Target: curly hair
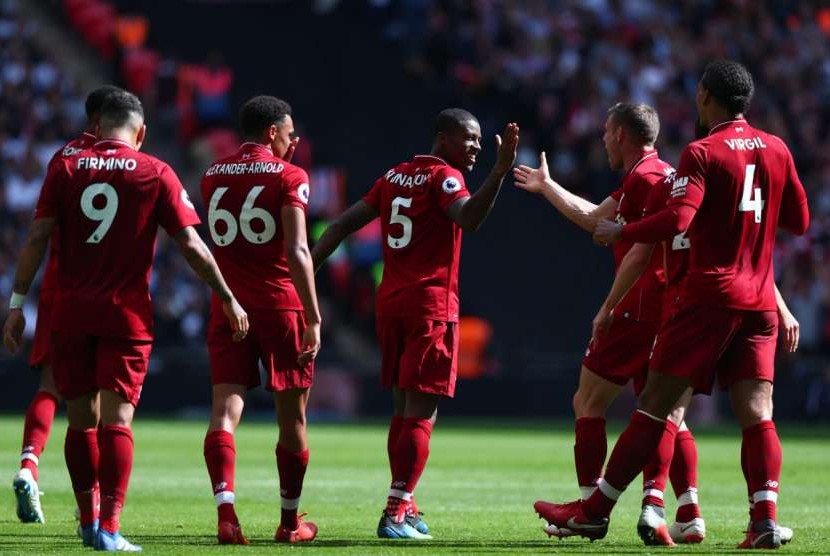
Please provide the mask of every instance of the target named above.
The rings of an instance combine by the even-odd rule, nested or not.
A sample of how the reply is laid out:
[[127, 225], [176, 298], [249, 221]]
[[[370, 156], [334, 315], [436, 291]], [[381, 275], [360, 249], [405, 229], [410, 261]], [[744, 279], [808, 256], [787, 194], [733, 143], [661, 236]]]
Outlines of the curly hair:
[[258, 138], [268, 128], [272, 125], [282, 123], [284, 119], [292, 113], [291, 106], [285, 101], [273, 96], [265, 95], [259, 95], [248, 100], [242, 107], [240, 113], [240, 125], [243, 135], [247, 138]]
[[720, 59], [707, 64], [701, 79], [702, 86], [709, 91], [720, 104], [734, 115], [745, 113], [749, 108], [754, 92], [754, 82], [751, 74], [745, 66], [736, 61]]

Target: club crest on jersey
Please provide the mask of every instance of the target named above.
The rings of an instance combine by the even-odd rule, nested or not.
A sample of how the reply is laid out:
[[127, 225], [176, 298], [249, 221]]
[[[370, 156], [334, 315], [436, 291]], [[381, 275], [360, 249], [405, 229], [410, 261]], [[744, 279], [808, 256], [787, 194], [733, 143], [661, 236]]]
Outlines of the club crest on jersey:
[[445, 193], [450, 194], [457, 192], [461, 189], [461, 184], [457, 178], [453, 177], [449, 177], [444, 180], [442, 184], [442, 188]]
[[195, 210], [195, 207], [190, 198], [189, 195], [186, 190], [182, 189], [181, 194], [181, 200], [185, 205], [191, 209]]
[[310, 192], [310, 187], [308, 183], [302, 183], [298, 188], [298, 195], [300, 199], [304, 204], [308, 204], [309, 200]]

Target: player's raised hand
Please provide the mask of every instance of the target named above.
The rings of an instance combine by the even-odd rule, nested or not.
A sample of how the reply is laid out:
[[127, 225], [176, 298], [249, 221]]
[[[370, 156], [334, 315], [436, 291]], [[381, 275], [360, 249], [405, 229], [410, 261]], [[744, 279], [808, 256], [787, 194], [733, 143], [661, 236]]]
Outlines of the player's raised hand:
[[592, 322], [592, 336], [594, 339], [598, 339], [607, 333], [613, 321], [613, 316], [612, 311], [608, 309], [603, 305], [598, 312]]
[[799, 341], [800, 331], [800, 327], [799, 323], [791, 312], [784, 306], [783, 308], [779, 306], [779, 327], [783, 332], [783, 346], [786, 352], [793, 353], [797, 350]]
[[22, 310], [18, 309], [11, 309], [3, 328], [3, 341], [6, 348], [13, 354], [19, 350], [22, 340], [22, 336], [25, 326], [25, 317]]
[[512, 168], [517, 156], [517, 148], [519, 140], [519, 128], [518, 124], [511, 122], [506, 127], [504, 131], [504, 137], [496, 134], [497, 158], [495, 168], [500, 174], [505, 174]]
[[223, 311], [230, 323], [233, 333], [233, 340], [238, 342], [245, 338], [249, 329], [248, 315], [234, 297], [223, 303]]
[[291, 160], [296, 149], [296, 147], [300, 139], [299, 137], [294, 137], [290, 142], [285, 154], [282, 158], [287, 162], [291, 162]]
[[300, 366], [304, 366], [315, 359], [321, 347], [321, 327], [320, 323], [317, 323], [308, 325], [304, 332], [303, 336], [302, 351], [298, 357], [297, 361]]
[[606, 219], [602, 219], [597, 222], [593, 237], [595, 243], [602, 246], [606, 246], [618, 241], [621, 237], [622, 224]]
[[525, 165], [521, 165], [513, 169], [514, 179], [515, 185], [520, 188], [531, 193], [541, 193], [544, 189], [547, 182], [551, 181], [546, 158], [546, 154], [543, 150], [540, 154], [540, 167], [535, 169]]

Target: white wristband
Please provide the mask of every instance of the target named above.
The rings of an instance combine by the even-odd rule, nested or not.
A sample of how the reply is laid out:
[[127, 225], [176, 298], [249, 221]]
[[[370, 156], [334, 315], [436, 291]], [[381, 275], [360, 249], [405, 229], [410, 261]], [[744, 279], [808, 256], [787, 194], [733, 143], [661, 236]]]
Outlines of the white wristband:
[[26, 295], [18, 293], [13, 291], [11, 297], [9, 304], [9, 310], [16, 309], [22, 309], [25, 302]]

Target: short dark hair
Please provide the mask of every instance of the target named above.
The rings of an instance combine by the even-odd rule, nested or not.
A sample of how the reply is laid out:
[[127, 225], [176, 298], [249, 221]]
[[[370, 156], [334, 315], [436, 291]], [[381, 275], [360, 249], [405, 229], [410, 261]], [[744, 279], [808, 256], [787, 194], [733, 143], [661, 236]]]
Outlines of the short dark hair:
[[633, 136], [641, 140], [643, 144], [652, 145], [656, 142], [660, 129], [660, 124], [659, 117], [656, 110], [652, 107], [643, 103], [617, 103], [608, 110], [612, 123], [617, 126], [623, 126], [626, 131]]
[[133, 115], [138, 115], [143, 121], [144, 115], [143, 106], [137, 96], [127, 91], [122, 90], [118, 90], [107, 95], [100, 109], [99, 115], [102, 127], [111, 128], [119, 128], [125, 125]]
[[273, 96], [263, 95], [259, 95], [248, 100], [242, 107], [240, 113], [240, 126], [244, 136], [247, 138], [258, 138], [268, 128], [274, 124], [280, 124], [287, 116], [291, 115], [292, 111], [291, 106], [285, 101]]
[[470, 121], [478, 121], [474, 115], [468, 111], [460, 108], [448, 108], [441, 111], [436, 119], [434, 129], [434, 137], [441, 133], [448, 133], [456, 130], [462, 128], [464, 123]]
[[94, 116], [98, 115], [104, 102], [109, 95], [114, 92], [122, 91], [122, 89], [113, 85], [104, 85], [91, 91], [86, 98], [85, 105], [85, 110], [88, 120], [92, 120]]
[[745, 66], [736, 61], [721, 59], [709, 63], [706, 67], [701, 78], [701, 85], [709, 91], [716, 100], [720, 104], [734, 115], [746, 112], [749, 108], [754, 92], [754, 82], [751, 74]]

